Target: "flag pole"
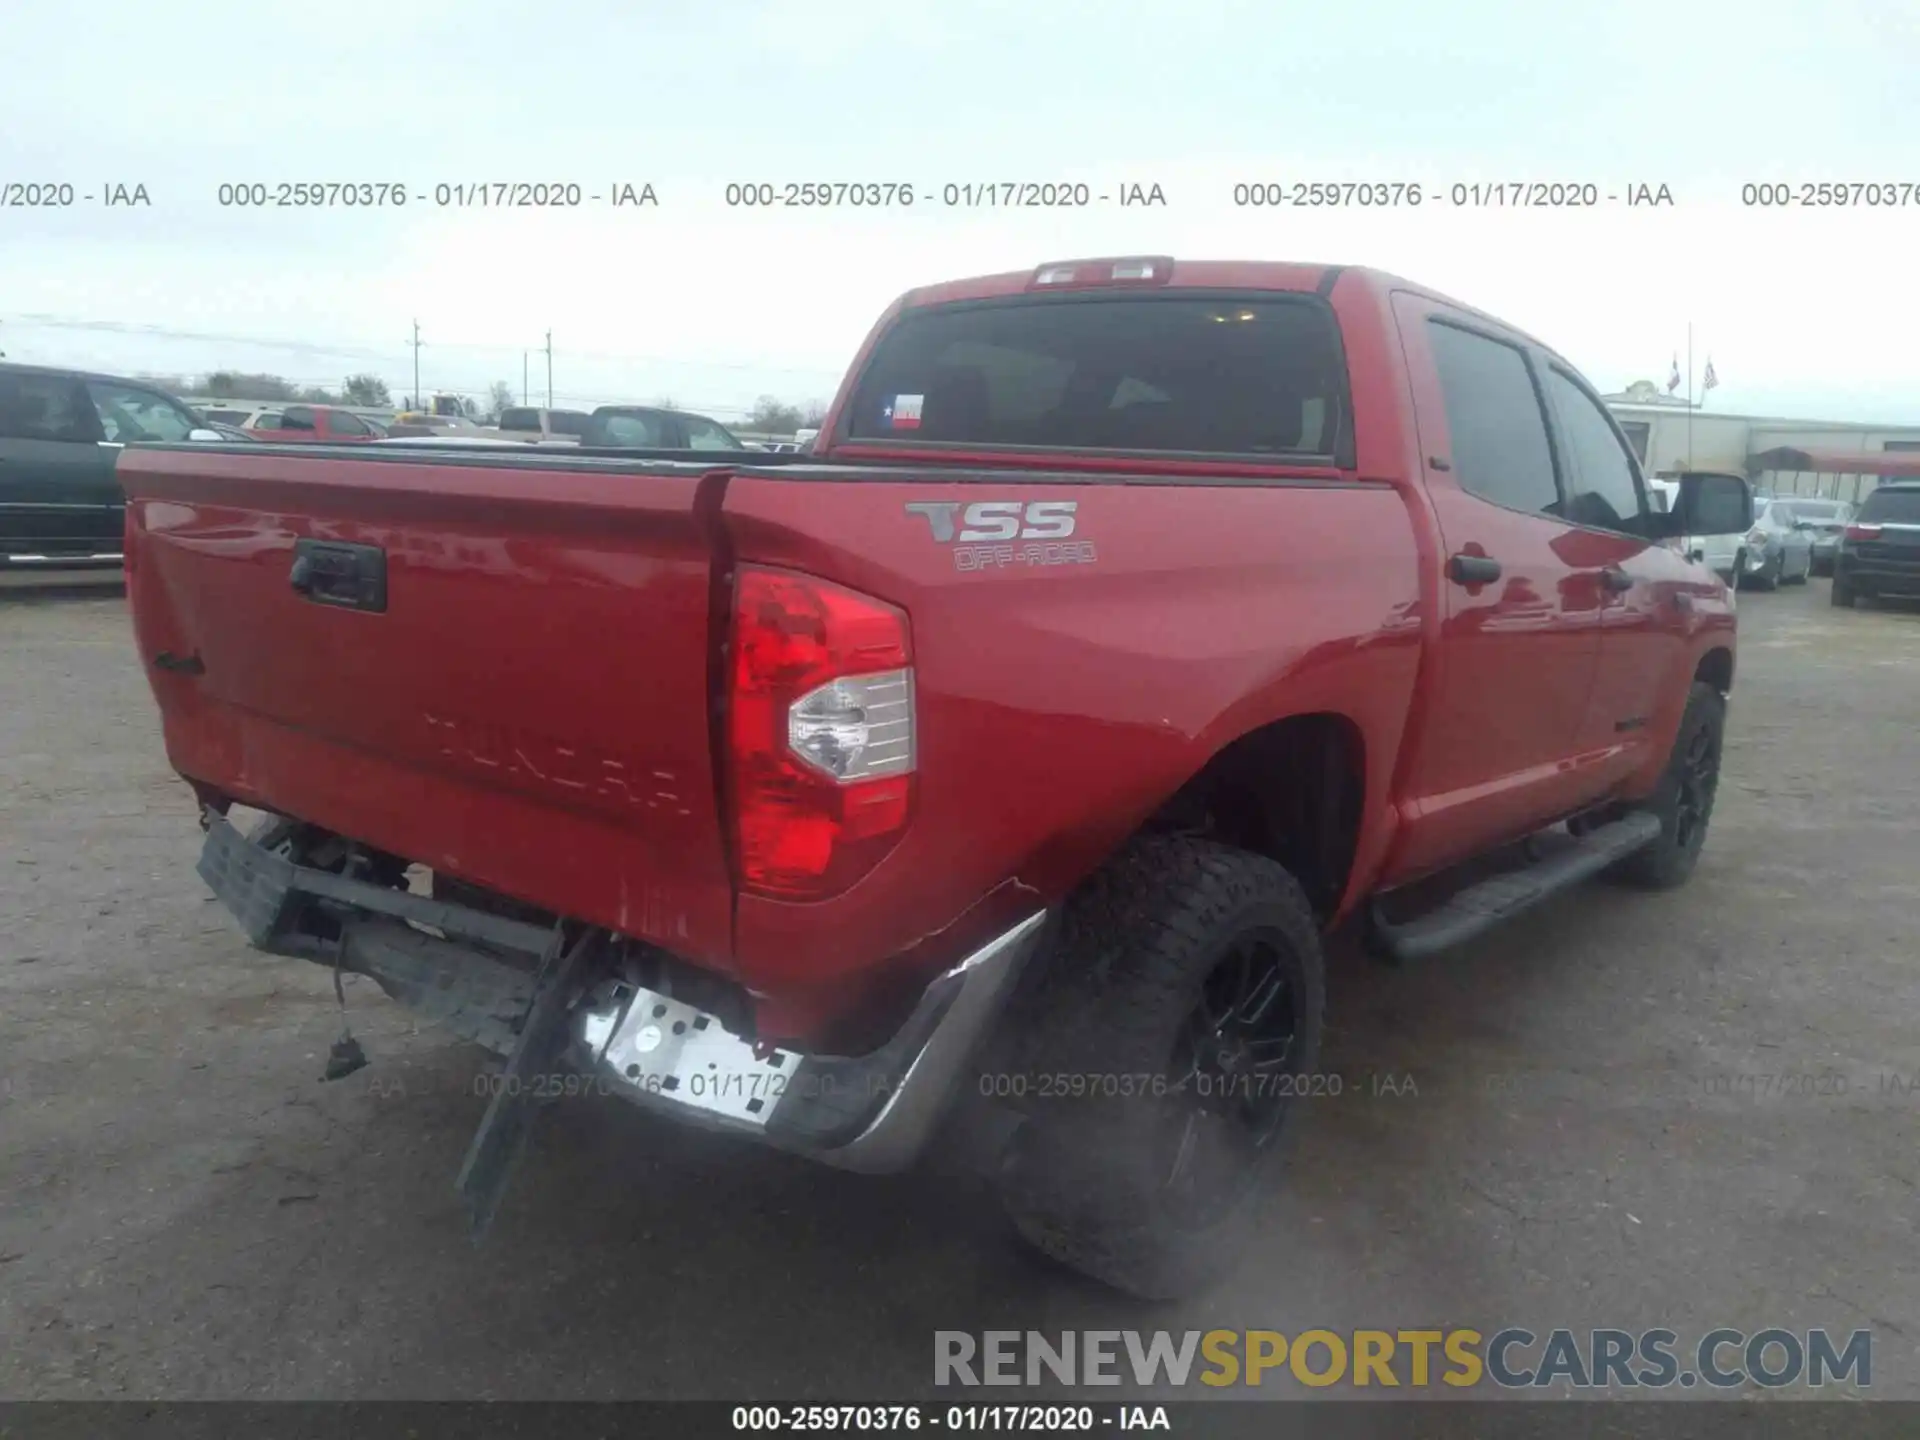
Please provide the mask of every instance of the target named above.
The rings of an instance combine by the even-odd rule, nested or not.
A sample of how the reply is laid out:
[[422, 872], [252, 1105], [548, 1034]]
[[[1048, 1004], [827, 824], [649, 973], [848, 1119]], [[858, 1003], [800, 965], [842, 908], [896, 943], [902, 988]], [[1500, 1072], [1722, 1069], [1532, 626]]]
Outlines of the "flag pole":
[[1692, 344], [1692, 325], [1689, 321], [1687, 335], [1687, 402], [1689, 411], [1687, 433], [1688, 467], [1694, 469], [1694, 460], [1692, 448], [1693, 391]]

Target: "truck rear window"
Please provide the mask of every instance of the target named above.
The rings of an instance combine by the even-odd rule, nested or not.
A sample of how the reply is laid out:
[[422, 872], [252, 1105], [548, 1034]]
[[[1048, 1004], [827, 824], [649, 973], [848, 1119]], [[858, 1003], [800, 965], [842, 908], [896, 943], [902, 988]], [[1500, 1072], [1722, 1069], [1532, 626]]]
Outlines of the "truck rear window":
[[1907, 524], [1920, 523], [1920, 489], [1882, 489], [1871, 491], [1863, 502], [1855, 518], [1858, 522]]
[[1265, 296], [1196, 299], [1178, 295], [1043, 299], [953, 305], [908, 313], [883, 337], [858, 387], [847, 426], [850, 439], [1013, 447], [1289, 456], [1326, 460], [1337, 454], [1349, 414], [1345, 366], [1334, 319], [1326, 306], [1311, 298]]

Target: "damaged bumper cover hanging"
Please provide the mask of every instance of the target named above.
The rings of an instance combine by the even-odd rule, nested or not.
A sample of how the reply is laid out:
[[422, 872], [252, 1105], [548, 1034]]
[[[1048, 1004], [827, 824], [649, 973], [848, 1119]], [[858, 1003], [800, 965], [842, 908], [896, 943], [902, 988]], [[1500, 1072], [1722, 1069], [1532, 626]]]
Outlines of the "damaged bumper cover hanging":
[[936, 976], [893, 1037], [866, 1056], [816, 1055], [753, 1043], [730, 1032], [716, 1014], [673, 994], [607, 932], [562, 924], [548, 928], [319, 870], [258, 844], [211, 810], [198, 871], [257, 947], [365, 975], [411, 1010], [502, 1058], [507, 1064], [458, 1181], [479, 1235], [490, 1221], [537, 1109], [529, 1078], [565, 1072], [594, 1078], [598, 1088], [678, 1120], [742, 1135], [849, 1170], [878, 1173], [902, 1170], [920, 1154], [1043, 933], [1046, 913], [1037, 911]]

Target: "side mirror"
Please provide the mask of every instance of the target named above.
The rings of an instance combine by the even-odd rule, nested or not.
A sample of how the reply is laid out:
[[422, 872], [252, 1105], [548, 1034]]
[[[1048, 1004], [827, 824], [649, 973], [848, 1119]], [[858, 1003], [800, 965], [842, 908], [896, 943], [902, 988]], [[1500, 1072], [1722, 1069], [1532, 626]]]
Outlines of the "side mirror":
[[225, 438], [218, 432], [210, 429], [197, 427], [189, 431], [187, 439], [194, 442], [222, 442]]
[[1719, 474], [1687, 474], [1680, 477], [1678, 490], [1665, 520], [1674, 527], [1673, 533], [1696, 537], [1705, 537], [1745, 533], [1754, 522], [1754, 497], [1751, 485], [1741, 477]]

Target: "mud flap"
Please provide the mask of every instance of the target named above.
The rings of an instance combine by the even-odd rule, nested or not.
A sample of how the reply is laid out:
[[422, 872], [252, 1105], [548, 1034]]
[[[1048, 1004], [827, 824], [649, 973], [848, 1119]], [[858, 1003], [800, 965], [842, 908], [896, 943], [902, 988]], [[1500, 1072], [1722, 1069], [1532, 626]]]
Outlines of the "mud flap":
[[566, 1047], [568, 1010], [572, 996], [577, 995], [600, 932], [588, 929], [568, 948], [565, 926], [557, 923], [542, 955], [533, 993], [517, 1043], [507, 1059], [482, 1122], [472, 1139], [455, 1185], [468, 1211], [471, 1238], [478, 1244], [489, 1230], [514, 1169], [525, 1151], [537, 1113], [537, 1077], [557, 1068]]

